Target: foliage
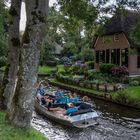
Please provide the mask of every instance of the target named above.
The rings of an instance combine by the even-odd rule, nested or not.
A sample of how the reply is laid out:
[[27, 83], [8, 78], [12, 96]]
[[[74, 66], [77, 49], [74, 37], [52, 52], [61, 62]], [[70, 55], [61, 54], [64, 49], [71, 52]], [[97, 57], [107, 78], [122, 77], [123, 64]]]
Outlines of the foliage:
[[64, 67], [65, 73], [66, 74], [68, 75], [72, 73], [72, 70], [71, 65], [67, 65], [65, 63]]
[[140, 84], [140, 76], [136, 76], [138, 77], [129, 77], [129, 81], [131, 82], [132, 81], [138, 81]]
[[81, 49], [80, 55], [80, 59], [84, 61], [93, 61], [93, 55], [94, 57], [93, 53], [94, 55], [93, 50], [92, 48], [84, 47]]
[[110, 72], [113, 77], [122, 77], [130, 75], [129, 74], [129, 73], [126, 67], [124, 66], [120, 66], [118, 67], [114, 67], [110, 70], [112, 71]]
[[40, 133], [36, 130], [32, 128], [27, 132], [23, 131], [22, 129], [16, 128], [13, 127], [8, 124], [5, 120], [5, 114], [4, 112], [0, 112], [0, 126], [1, 130], [0, 132], [1, 136], [1, 140], [44, 140], [48, 139], [46, 138]]
[[87, 69], [87, 65], [81, 61], [76, 61], [75, 64], [72, 65], [72, 69], [73, 73], [81, 75], [81, 74], [85, 74], [84, 73]]
[[135, 26], [131, 35], [131, 38], [136, 42], [134, 43], [140, 44], [140, 38], [139, 40], [140, 32], [140, 27], [139, 18], [138, 21], [137, 21]]
[[75, 43], [73, 42], [68, 41], [68, 42], [65, 43], [63, 47], [63, 51], [62, 49], [61, 54], [63, 56], [65, 56], [69, 57], [75, 55], [77, 52], [77, 48]]
[[6, 64], [6, 60], [8, 48], [8, 35], [7, 31], [8, 33], [7, 19], [8, 15], [8, 11], [5, 7], [4, 2], [0, 2], [0, 67], [4, 66]]
[[39, 66], [38, 73], [39, 74], [50, 74], [56, 72], [56, 67], [43, 66]]
[[87, 61], [86, 63], [88, 67], [88, 69], [93, 69], [94, 67], [94, 61]]
[[48, 43], [45, 39], [42, 44], [41, 52], [40, 57], [41, 55], [40, 60], [40, 65], [47, 65], [47, 61], [54, 61], [54, 57], [52, 53], [53, 49], [54, 48], [50, 45]]
[[66, 63], [66, 65], [71, 64], [71, 60], [67, 57], [63, 57], [60, 59], [61, 63], [65, 65]]
[[99, 72], [97, 72], [93, 70], [88, 70], [88, 75], [87, 76], [89, 80], [95, 80], [104, 81], [104, 78], [105, 80], [106, 75]]
[[129, 103], [130, 104], [134, 104], [138, 105], [140, 102], [140, 86], [131, 86], [133, 87], [129, 87], [125, 89], [120, 90], [114, 93], [112, 93], [113, 99], [117, 100], [121, 102]]
[[138, 86], [140, 84], [139, 81], [135, 80], [133, 81], [132, 81], [128, 84], [131, 86]]
[[1, 56], [0, 59], [0, 67], [2, 67], [6, 65], [6, 61], [8, 59], [4, 56]]
[[104, 73], [102, 74], [107, 73], [107, 75], [114, 66], [114, 64], [107, 63], [105, 64], [101, 64], [99, 70], [100, 68], [101, 73]]
[[57, 68], [57, 75], [65, 75], [65, 72], [64, 65], [58, 65]]
[[130, 99], [129, 95], [128, 95], [126, 90], [120, 90], [116, 93], [115, 98], [116, 100], [121, 102], [122, 103], [126, 103], [126, 101], [129, 97]]

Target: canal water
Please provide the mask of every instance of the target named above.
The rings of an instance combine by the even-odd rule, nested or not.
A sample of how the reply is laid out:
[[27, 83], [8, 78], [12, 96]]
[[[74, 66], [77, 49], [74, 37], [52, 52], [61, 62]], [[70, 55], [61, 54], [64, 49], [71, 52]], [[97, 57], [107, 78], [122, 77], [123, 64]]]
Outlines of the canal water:
[[99, 120], [98, 118], [99, 123], [98, 125], [82, 129], [67, 127], [68, 126], [63, 126], [53, 122], [46, 118], [34, 112], [34, 118], [33, 116], [32, 126], [38, 130], [42, 133], [50, 140], [140, 140], [140, 110], [136, 110], [128, 107], [129, 108], [125, 107], [111, 103], [95, 99], [90, 99], [94, 106], [94, 109], [98, 112], [99, 116]]

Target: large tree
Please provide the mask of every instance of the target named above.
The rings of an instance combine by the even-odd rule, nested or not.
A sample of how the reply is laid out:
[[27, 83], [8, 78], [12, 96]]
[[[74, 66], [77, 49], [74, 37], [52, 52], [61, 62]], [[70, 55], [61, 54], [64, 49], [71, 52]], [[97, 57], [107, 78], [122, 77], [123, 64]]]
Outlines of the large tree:
[[8, 61], [4, 75], [4, 76], [0, 91], [0, 107], [3, 108], [7, 108], [5, 107], [10, 104], [7, 103], [10, 103], [14, 93], [15, 83], [18, 69], [19, 63], [20, 44], [19, 33], [19, 26], [20, 18], [21, 4], [22, 0], [12, 0], [11, 3], [11, 7], [9, 11], [9, 48]]
[[46, 25], [46, 19], [48, 7], [48, 4], [49, 0], [38, 0], [34, 1], [30, 0], [25, 0], [27, 16], [27, 22], [25, 32], [23, 36], [22, 43], [20, 65], [18, 76], [17, 86], [12, 101], [10, 108], [7, 114], [7, 118], [12, 125], [26, 129], [30, 128], [30, 123], [32, 118], [32, 114], [34, 105], [34, 97], [36, 89], [35, 84], [37, 80], [37, 70], [39, 61], [40, 53], [40, 47], [45, 34], [44, 33], [44, 29]]

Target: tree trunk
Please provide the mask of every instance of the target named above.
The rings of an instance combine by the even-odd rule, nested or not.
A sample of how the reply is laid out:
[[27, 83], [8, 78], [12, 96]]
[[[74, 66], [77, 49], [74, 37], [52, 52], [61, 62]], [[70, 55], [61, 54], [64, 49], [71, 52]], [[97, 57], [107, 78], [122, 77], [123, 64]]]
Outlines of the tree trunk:
[[26, 6], [27, 18], [27, 23], [24, 35], [23, 36], [21, 52], [21, 60], [17, 85], [15, 93], [10, 108], [7, 113], [7, 118], [11, 124], [12, 124], [21, 128], [28, 129], [30, 128], [30, 123], [32, 118], [32, 114], [34, 106], [34, 97], [36, 89], [35, 84], [37, 80], [37, 70], [39, 61], [41, 45], [43, 39], [45, 35], [46, 18], [48, 11], [47, 13], [48, 7], [48, 0], [34, 0], [36, 1], [30, 0], [26, 0], [25, 2]]
[[19, 61], [20, 46], [19, 31], [20, 16], [21, 6], [21, 1], [23, 0], [12, 0], [11, 3], [11, 7], [9, 11], [9, 46], [8, 61], [4, 75], [4, 76], [0, 91], [0, 108], [3, 109], [7, 107], [11, 101], [12, 98], [14, 93], [15, 83], [18, 69]]

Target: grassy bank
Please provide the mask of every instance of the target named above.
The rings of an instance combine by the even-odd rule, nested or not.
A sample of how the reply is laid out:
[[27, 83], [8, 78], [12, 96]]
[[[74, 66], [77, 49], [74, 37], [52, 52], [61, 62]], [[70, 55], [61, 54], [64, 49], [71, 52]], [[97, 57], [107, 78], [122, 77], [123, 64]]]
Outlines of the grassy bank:
[[15, 128], [8, 124], [5, 120], [5, 114], [4, 112], [0, 112], [0, 140], [46, 140], [48, 139], [44, 137], [41, 133], [36, 130], [32, 128], [30, 131], [26, 132], [18, 128]]
[[129, 87], [123, 90], [121, 90], [117, 92], [112, 93], [113, 99], [121, 101], [123, 101], [133, 104], [140, 105], [140, 86], [131, 86], [133, 87]]
[[39, 66], [38, 73], [39, 74], [49, 74], [55, 71], [56, 71], [57, 68], [56, 67], [44, 66]]

